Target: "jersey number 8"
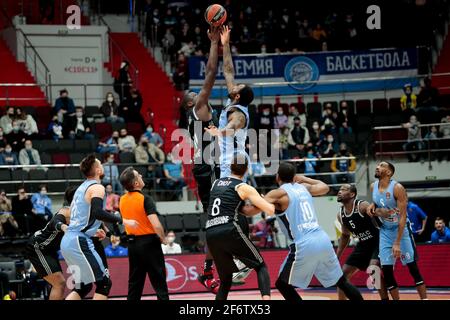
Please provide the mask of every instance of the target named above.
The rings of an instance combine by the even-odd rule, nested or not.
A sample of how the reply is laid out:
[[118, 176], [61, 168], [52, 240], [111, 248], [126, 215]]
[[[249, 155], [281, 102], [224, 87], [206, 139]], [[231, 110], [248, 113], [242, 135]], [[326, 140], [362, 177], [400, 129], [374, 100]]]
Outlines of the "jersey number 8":
[[216, 216], [220, 214], [220, 208], [221, 200], [220, 198], [216, 198], [213, 203], [213, 205], [211, 213], [212, 216]]

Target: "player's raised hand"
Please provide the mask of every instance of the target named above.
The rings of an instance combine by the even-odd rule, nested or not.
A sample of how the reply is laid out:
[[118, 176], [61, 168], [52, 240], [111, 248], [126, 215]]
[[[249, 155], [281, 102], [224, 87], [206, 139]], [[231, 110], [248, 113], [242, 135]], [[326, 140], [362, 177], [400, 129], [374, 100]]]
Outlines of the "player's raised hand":
[[216, 27], [212, 26], [211, 27], [207, 32], [208, 38], [209, 38], [211, 42], [219, 42], [219, 41], [221, 37], [220, 31], [220, 27]]
[[392, 253], [394, 258], [399, 258], [401, 257], [401, 253], [400, 244], [398, 243], [394, 243], [392, 247]]
[[96, 232], [95, 237], [96, 237], [101, 241], [105, 239], [106, 237], [106, 232], [102, 229], [98, 229]]
[[225, 25], [222, 27], [221, 34], [221, 41], [222, 45], [224, 45], [229, 44], [230, 40], [230, 36], [231, 30], [227, 25]]
[[220, 135], [220, 131], [216, 126], [210, 125], [212, 126], [208, 126], [210, 127], [203, 129], [207, 132], [212, 136], [216, 137]]

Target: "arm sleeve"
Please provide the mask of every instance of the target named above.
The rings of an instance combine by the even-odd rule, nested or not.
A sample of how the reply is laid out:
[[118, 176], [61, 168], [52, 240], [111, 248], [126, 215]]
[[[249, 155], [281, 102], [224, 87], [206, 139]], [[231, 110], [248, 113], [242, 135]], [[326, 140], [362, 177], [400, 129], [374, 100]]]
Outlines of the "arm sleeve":
[[144, 195], [144, 208], [147, 215], [156, 214], [157, 214], [156, 206], [154, 201], [153, 200], [150, 196]]
[[120, 216], [114, 215], [103, 210], [103, 199], [97, 197], [93, 197], [91, 201], [91, 214], [97, 219], [105, 222], [114, 223], [122, 223], [122, 219]]
[[60, 232], [61, 231], [61, 226], [64, 224], [66, 224], [66, 220], [64, 215], [60, 214], [56, 214], [50, 221], [49, 226], [50, 231], [54, 231], [55, 230]]

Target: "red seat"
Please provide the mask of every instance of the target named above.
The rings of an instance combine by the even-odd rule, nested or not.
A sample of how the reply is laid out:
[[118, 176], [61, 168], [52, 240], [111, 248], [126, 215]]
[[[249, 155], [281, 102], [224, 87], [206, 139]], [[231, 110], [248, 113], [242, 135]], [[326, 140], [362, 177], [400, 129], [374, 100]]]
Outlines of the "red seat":
[[52, 154], [52, 160], [53, 164], [70, 164], [70, 159], [69, 154], [65, 153], [59, 153], [55, 154]]
[[271, 104], [259, 104], [258, 107], [258, 113], [260, 113], [261, 114], [263, 109], [268, 107], [268, 109], [269, 107], [272, 113], [274, 109], [273, 110], [273, 105]]
[[376, 115], [386, 115], [388, 112], [388, 103], [387, 99], [374, 99], [372, 102], [373, 109], [373, 113]]
[[299, 112], [299, 114], [305, 114], [306, 112], [306, 107], [304, 103], [293, 103], [289, 106], [292, 107], [292, 106], [296, 107]]
[[98, 123], [95, 125], [95, 129], [97, 134], [100, 138], [100, 139], [111, 136], [112, 134], [112, 128], [111, 124], [107, 123]]
[[128, 134], [133, 136], [138, 141], [143, 133], [143, 130], [141, 124], [139, 123], [127, 123], [127, 130]]
[[359, 115], [370, 115], [372, 111], [371, 110], [371, 101], [367, 99], [363, 99], [365, 100], [357, 100], [356, 103], [356, 113]]

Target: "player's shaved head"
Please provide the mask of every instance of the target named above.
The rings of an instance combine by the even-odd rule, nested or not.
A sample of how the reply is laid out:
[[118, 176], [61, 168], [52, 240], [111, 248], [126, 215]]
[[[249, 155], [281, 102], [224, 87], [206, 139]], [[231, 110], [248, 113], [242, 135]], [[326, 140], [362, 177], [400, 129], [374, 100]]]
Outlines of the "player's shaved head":
[[348, 201], [352, 201], [356, 198], [357, 194], [357, 189], [355, 185], [347, 184], [343, 184], [340, 188], [337, 195], [337, 200], [338, 202], [347, 203]]
[[284, 162], [280, 164], [278, 171], [278, 180], [284, 183], [292, 183], [296, 174], [296, 170], [295, 166], [288, 162]]

